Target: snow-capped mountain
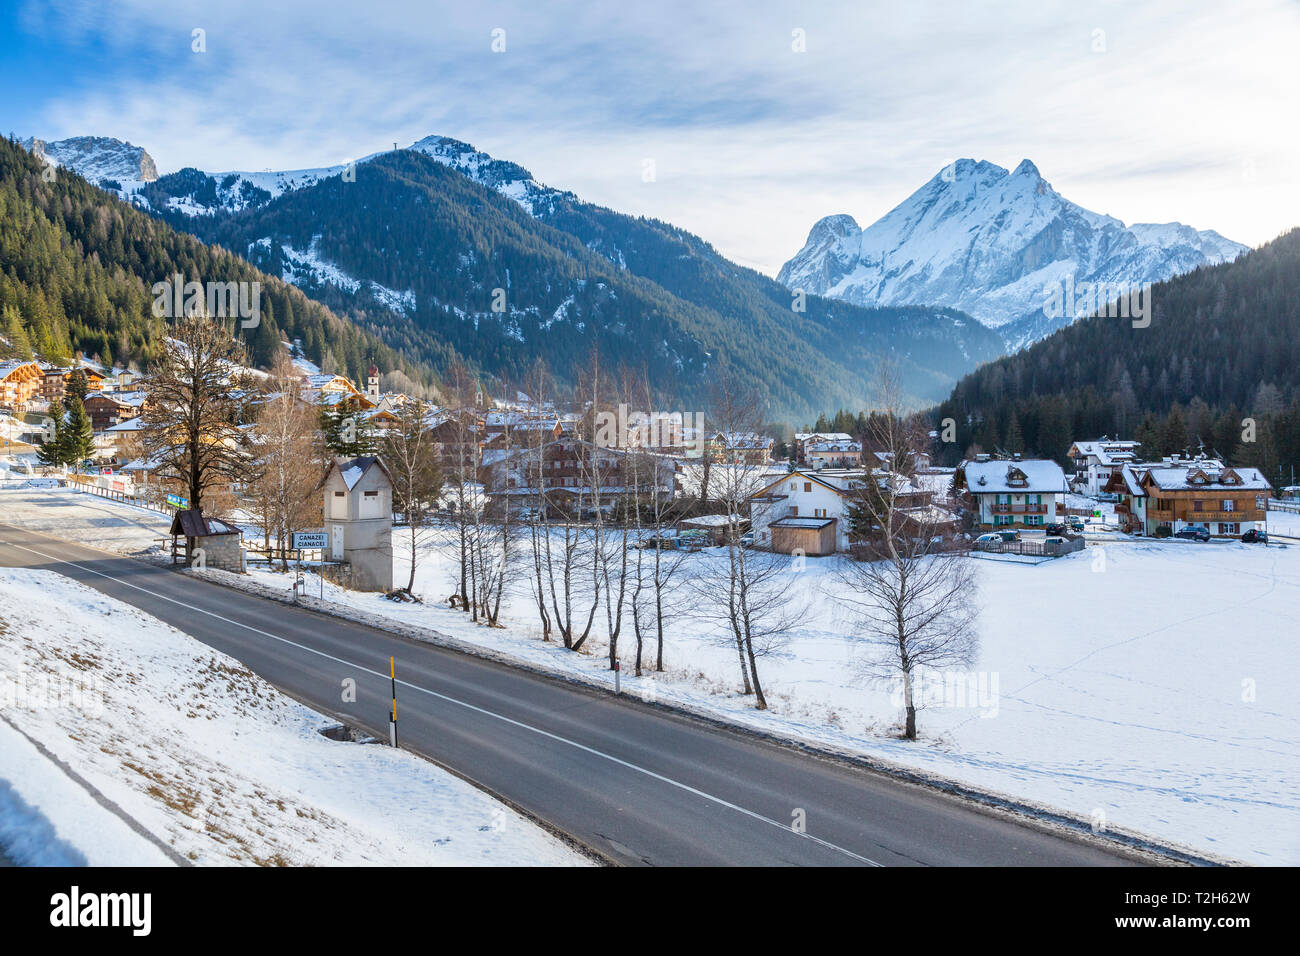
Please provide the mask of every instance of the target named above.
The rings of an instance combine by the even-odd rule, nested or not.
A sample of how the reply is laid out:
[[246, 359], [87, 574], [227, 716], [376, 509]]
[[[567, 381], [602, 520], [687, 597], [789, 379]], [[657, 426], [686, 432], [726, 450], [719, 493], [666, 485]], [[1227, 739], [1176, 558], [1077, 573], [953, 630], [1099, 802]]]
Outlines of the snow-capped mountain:
[[[514, 374], [534, 364], [542, 338], [562, 375], [598, 340], [612, 352], [637, 357], [691, 394], [720, 352], [744, 357], [748, 374], [773, 384], [773, 406], [805, 416], [826, 406], [859, 407], [867, 400], [864, 385], [882, 354], [898, 362], [909, 398], [919, 404], [939, 400], [961, 375], [1004, 352], [1001, 336], [959, 310], [936, 306], [869, 309], [812, 296], [795, 312], [789, 291], [770, 277], [730, 262], [706, 241], [669, 224], [618, 213], [537, 181], [527, 169], [448, 137], [428, 135], [403, 150], [379, 152], [351, 163], [297, 170], [206, 172], [190, 166], [150, 181], [118, 179], [120, 197], [205, 241], [238, 251], [255, 266], [290, 283], [341, 314], [381, 325], [395, 343], [441, 355], [452, 349], [485, 360], [487, 371]], [[502, 309], [488, 298], [497, 289], [509, 290]]]
[[1204, 265], [1231, 260], [1247, 248], [1210, 230], [1199, 231], [1179, 223], [1133, 225], [1084, 209], [1058, 194], [1027, 158], [1011, 172], [992, 163], [963, 158], [950, 165], [877, 222], [862, 230], [850, 215], [827, 216], [814, 225], [804, 246], [781, 270], [777, 279], [788, 287], [865, 306], [928, 304], [959, 308], [1002, 333], [1012, 350], [1039, 339], [1091, 310], [1055, 315], [1048, 304], [1050, 292], [1106, 283], [1106, 290], [1159, 281]]
[[30, 152], [43, 155], [56, 164], [72, 170], [97, 185], [104, 180], [140, 182], [149, 182], [157, 179], [159, 175], [153, 159], [143, 148], [114, 138], [97, 136], [80, 136], [51, 142], [33, 138], [21, 141], [21, 145]]
[[[147, 152], [115, 140], [84, 137], [55, 144], [42, 144], [55, 161], [98, 183], [106, 178], [117, 183], [120, 198], [155, 212], [173, 212], [192, 217], [256, 208], [289, 191], [307, 188], [325, 179], [347, 173], [354, 163], [290, 170], [232, 171], [209, 172], [190, 167], [159, 177]], [[432, 135], [416, 141], [408, 147], [519, 203], [532, 216], [552, 212], [557, 202], [578, 199], [573, 193], [540, 184], [527, 169], [513, 162], [497, 159], [451, 137]], [[127, 164], [112, 165], [111, 144], [138, 151], [144, 158], [141, 171]], [[104, 144], [99, 148], [67, 148], [53, 153], [53, 147], [84, 142]], [[355, 160], [356, 165], [388, 153], [384, 150]], [[27, 140], [24, 144], [30, 150], [37, 141]]]

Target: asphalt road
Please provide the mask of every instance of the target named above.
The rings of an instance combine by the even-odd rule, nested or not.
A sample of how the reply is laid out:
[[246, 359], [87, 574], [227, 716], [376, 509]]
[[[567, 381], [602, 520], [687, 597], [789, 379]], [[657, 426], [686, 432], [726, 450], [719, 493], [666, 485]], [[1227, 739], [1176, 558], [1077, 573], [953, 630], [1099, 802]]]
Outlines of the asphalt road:
[[[399, 727], [402, 746], [445, 765], [618, 862], [665, 865], [1117, 865], [1131, 861], [1118, 852], [981, 811], [955, 798], [681, 717], [642, 704], [246, 594], [136, 561], [0, 523], [0, 566], [44, 568], [66, 575], [145, 611], [244, 663], [274, 685], [306, 703], [387, 739], [388, 656], [397, 658]], [[356, 680], [357, 702], [343, 702], [342, 682]], [[801, 810], [806, 832], [791, 826]]]

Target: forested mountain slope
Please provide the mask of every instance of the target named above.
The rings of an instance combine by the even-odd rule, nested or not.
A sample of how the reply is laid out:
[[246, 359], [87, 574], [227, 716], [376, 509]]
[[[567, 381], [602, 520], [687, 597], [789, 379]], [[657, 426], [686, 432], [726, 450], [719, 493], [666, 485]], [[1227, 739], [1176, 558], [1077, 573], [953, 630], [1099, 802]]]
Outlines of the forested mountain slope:
[[[1231, 262], [1203, 268], [1155, 285], [1151, 290], [1152, 314], [1149, 327], [1134, 328], [1131, 319], [1096, 315], [1068, 327], [1026, 350], [990, 363], [962, 379], [936, 411], [937, 419], [951, 417], [957, 421], [958, 441], [944, 449], [951, 461], [973, 446], [1039, 453], [1061, 459], [1072, 440], [1119, 434], [1141, 440], [1145, 457], [1206, 448], [1240, 463], [1262, 467], [1270, 479], [1290, 481], [1290, 467], [1300, 467], [1300, 246], [1299, 228]], [[1256, 440], [1252, 440], [1246, 419], [1254, 420]]]

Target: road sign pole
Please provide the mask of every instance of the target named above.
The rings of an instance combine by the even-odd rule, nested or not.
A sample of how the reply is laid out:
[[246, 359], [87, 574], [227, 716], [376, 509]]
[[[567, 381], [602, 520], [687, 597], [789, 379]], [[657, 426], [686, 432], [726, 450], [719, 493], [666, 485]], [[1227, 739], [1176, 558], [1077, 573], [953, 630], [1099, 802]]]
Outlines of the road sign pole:
[[392, 747], [397, 748], [397, 725], [396, 702], [395, 663], [394, 657], [390, 656], [390, 677], [391, 685], [392, 705], [390, 721], [390, 743]]

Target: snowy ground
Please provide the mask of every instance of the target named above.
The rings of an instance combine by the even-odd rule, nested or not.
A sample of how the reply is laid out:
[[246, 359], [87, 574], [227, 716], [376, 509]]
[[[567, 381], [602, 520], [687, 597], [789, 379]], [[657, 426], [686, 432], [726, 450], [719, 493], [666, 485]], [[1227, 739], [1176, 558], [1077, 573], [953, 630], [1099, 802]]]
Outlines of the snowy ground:
[[0, 843], [15, 862], [33, 864], [153, 864], [170, 862], [163, 851], [108, 810], [14, 729], [39, 742], [139, 825], [188, 860], [201, 864], [331, 865], [565, 865], [585, 860], [545, 831], [473, 787], [419, 758], [381, 745], [331, 741], [318, 732], [332, 721], [285, 697], [236, 662], [153, 618], [50, 571], [0, 569]]
[[[979, 563], [982, 652], [964, 699], [938, 690], [920, 718], [923, 741], [910, 745], [895, 736], [899, 710], [890, 688], [874, 685], [861, 675], [863, 652], [831, 599], [833, 559], [812, 559], [792, 570], [807, 605], [805, 622], [782, 653], [762, 663], [772, 711], [758, 714], [735, 691], [734, 658], [686, 608], [672, 624], [663, 676], [624, 679], [625, 690], [701, 709], [772, 732], [809, 739], [1065, 811], [1099, 825], [1135, 831], [1248, 862], [1296, 865], [1300, 860], [1300, 667], [1295, 645], [1300, 606], [1300, 548], [1262, 547], [1231, 542], [1143, 541], [1117, 536], [1073, 556], [1032, 566], [988, 559]], [[406, 606], [325, 586], [325, 598], [416, 627], [428, 628], [534, 666], [611, 684], [599, 638], [578, 655], [539, 641], [525, 586], [510, 597], [505, 629], [480, 628], [440, 603], [452, 590], [452, 564], [430, 549], [417, 568], [417, 587], [432, 603]], [[122, 551], [146, 547], [164, 517], [79, 495], [35, 490], [0, 492], [0, 519], [85, 539], [106, 532]], [[289, 577], [257, 570], [253, 579], [284, 594]], [[716, 554], [689, 555], [686, 573], [701, 576]], [[395, 577], [404, 581], [408, 565], [398, 557]], [[310, 577], [306, 593], [315, 594], [320, 581]]]

